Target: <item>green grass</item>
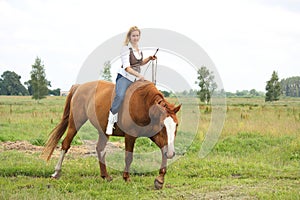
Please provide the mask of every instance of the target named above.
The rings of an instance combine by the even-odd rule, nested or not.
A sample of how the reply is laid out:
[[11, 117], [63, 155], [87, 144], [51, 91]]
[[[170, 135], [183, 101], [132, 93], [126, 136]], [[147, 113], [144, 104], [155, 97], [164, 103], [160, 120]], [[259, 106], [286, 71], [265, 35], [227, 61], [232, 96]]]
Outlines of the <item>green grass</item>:
[[[17, 151], [5, 151], [0, 148], [0, 199], [300, 199], [300, 99], [284, 99], [278, 102], [265, 104], [261, 98], [251, 99], [229, 98], [227, 102], [227, 112], [225, 124], [220, 138], [210, 154], [202, 159], [198, 156], [202, 141], [209, 126], [211, 115], [206, 105], [200, 105], [201, 115], [197, 134], [192, 143], [188, 148], [184, 145], [192, 135], [180, 130], [176, 139], [176, 150], [181, 157], [169, 166], [163, 190], [155, 190], [153, 183], [155, 178], [158, 174], [158, 170], [149, 172], [140, 173], [133, 171], [131, 177], [132, 183], [125, 183], [122, 178], [122, 172], [108, 167], [109, 174], [113, 177], [113, 182], [107, 182], [101, 179], [98, 164], [96, 157], [75, 157], [67, 154], [63, 166], [62, 176], [58, 181], [48, 178], [53, 173], [57, 158], [51, 160], [47, 163], [39, 158], [39, 152], [31, 154]], [[36, 145], [43, 145], [48, 134], [60, 119], [63, 109], [65, 99], [61, 97], [52, 97], [42, 100], [39, 105], [28, 97], [0, 97], [0, 141], [9, 141], [26, 140]], [[74, 144], [80, 144], [80, 138], [87, 139], [97, 138], [97, 134], [91, 124], [87, 123], [79, 132]], [[149, 152], [157, 150], [156, 146], [147, 138], [139, 138], [137, 142], [136, 153]], [[123, 138], [114, 137], [109, 140], [123, 142]], [[193, 125], [190, 118], [186, 120], [189, 127]], [[120, 165], [124, 165], [124, 159], [119, 159]], [[194, 107], [185, 108], [192, 112]], [[133, 168], [137, 164], [133, 163]]]
[[[123, 182], [121, 172], [109, 168], [109, 172], [115, 179], [111, 182], [107, 182], [100, 179], [98, 164], [95, 157], [81, 158], [67, 158], [64, 163], [62, 177], [58, 180], [53, 180], [48, 178], [53, 171], [55, 161], [53, 160], [48, 164], [38, 158], [38, 154], [29, 155], [15, 151], [2, 152], [0, 156], [1, 163], [0, 168], [0, 179], [2, 195], [2, 199], [25, 199], [29, 198], [38, 199], [92, 199], [96, 198], [105, 199], [145, 199], [158, 198], [167, 199], [171, 198], [178, 199], [205, 197], [219, 198], [223, 197], [275, 199], [297, 199], [299, 195], [299, 185], [300, 181], [299, 166], [300, 158], [295, 159], [285, 155], [293, 155], [294, 148], [287, 148], [288, 144], [296, 138], [283, 137], [272, 139], [254, 134], [239, 134], [220, 141], [212, 152], [205, 159], [200, 159], [197, 154], [197, 149], [188, 153], [176, 162], [169, 166], [164, 189], [160, 191], [154, 190], [153, 182], [158, 172], [152, 172], [132, 175], [132, 182], [128, 184]], [[255, 147], [236, 149], [236, 144], [242, 144], [245, 148], [254, 141], [258, 142]], [[242, 137], [244, 142], [240, 141]]]

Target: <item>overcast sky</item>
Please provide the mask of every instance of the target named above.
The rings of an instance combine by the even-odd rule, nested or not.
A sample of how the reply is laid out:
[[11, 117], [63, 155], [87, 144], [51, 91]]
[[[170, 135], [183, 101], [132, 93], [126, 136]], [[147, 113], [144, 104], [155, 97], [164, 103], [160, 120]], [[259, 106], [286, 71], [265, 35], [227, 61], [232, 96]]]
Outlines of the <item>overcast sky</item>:
[[280, 79], [300, 75], [300, 0], [213, 0], [209, 1], [175, 0], [127, 1], [121, 1], [109, 0], [105, 1], [49, 0], [0, 0], [0, 74], [7, 70], [13, 71], [22, 76], [22, 83], [28, 80], [30, 76], [31, 67], [37, 56], [41, 58], [45, 67], [47, 78], [52, 84], [52, 88], [60, 88], [67, 91], [73, 83], [74, 84], [81, 66], [90, 53], [97, 47], [107, 40], [114, 36], [127, 31], [130, 26], [135, 25], [141, 28], [155, 28], [166, 29], [178, 32], [193, 40], [204, 49], [214, 63], [219, 73], [226, 91], [247, 90], [254, 89], [264, 92], [266, 81], [270, 79], [273, 70], [277, 71]]

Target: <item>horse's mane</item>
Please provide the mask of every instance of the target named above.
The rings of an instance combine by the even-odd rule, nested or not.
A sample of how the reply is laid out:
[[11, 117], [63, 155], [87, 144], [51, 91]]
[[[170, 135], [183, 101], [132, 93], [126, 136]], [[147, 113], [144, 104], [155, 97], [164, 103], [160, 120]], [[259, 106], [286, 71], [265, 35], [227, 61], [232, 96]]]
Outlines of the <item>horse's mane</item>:
[[145, 82], [139, 81], [137, 81], [130, 86], [131, 88], [129, 89], [134, 90], [135, 88], [135, 92], [138, 92], [140, 96], [142, 96], [145, 98], [150, 99], [151, 103], [153, 103], [155, 102], [159, 104], [163, 107], [165, 108], [168, 113], [174, 113], [175, 104], [170, 103], [165, 99], [163, 94], [159, 91], [153, 83], [149, 81], [143, 81]]
[[[137, 81], [130, 85], [130, 86], [127, 91], [128, 91], [128, 97], [126, 98], [130, 98], [131, 103], [130, 105], [134, 107], [136, 107], [132, 109], [138, 108], [142, 113], [142, 109], [145, 108], [148, 112], [149, 107], [150, 107], [155, 104], [159, 104], [166, 112], [170, 114], [174, 113], [174, 111], [175, 105], [174, 105], [170, 103], [165, 99], [163, 94], [159, 91], [153, 83], [149, 81]], [[147, 115], [148, 117], [148, 113], [146, 113]], [[147, 120], [145, 119], [145, 121], [149, 121]], [[145, 118], [147, 118], [146, 115]]]
[[137, 96], [136, 95], [145, 100], [144, 102], [149, 102], [147, 103], [153, 104], [154, 102], [164, 98], [163, 94], [159, 91], [153, 83], [149, 81], [135, 81], [128, 89], [129, 93], [135, 96]]

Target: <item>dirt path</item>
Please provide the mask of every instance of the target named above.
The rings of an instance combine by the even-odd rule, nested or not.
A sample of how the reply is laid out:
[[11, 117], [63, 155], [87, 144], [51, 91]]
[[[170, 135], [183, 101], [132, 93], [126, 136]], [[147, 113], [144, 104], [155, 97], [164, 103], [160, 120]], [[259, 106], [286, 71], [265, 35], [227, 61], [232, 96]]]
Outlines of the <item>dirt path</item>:
[[[37, 153], [41, 153], [43, 149], [43, 147], [30, 144], [28, 141], [18, 141], [12, 142], [8, 141], [6, 142], [0, 142], [0, 152], [7, 151], [15, 150], [26, 153], [30, 154]], [[68, 151], [68, 155], [69, 154], [76, 157], [77, 156], [97, 156], [96, 149], [96, 141], [88, 140], [83, 140], [84, 144], [83, 145], [79, 145], [71, 146], [70, 150]], [[106, 147], [106, 151], [113, 151], [116, 149], [123, 148], [124, 144], [117, 142], [111, 143], [113, 142], [108, 142]], [[59, 157], [60, 147], [56, 147], [56, 148], [53, 154], [53, 157]]]

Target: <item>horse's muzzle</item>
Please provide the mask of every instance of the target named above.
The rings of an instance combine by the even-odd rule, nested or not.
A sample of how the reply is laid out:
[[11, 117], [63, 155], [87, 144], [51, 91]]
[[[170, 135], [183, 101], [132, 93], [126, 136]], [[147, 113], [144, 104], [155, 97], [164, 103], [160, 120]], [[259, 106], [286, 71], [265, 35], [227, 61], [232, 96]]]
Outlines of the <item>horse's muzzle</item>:
[[170, 153], [166, 152], [165, 151], [165, 155], [167, 159], [171, 159], [175, 156], [175, 152], [174, 151]]

